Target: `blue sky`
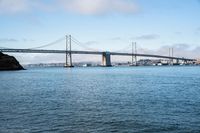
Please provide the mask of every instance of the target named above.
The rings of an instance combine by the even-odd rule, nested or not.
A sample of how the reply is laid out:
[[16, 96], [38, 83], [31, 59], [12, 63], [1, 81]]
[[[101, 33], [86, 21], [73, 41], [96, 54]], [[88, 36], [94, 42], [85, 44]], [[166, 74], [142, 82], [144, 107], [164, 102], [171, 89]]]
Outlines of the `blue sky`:
[[[199, 39], [200, 31], [200, 0], [33, 0], [0, 0], [0, 18], [1, 22], [0, 27], [0, 46], [16, 48], [28, 48], [46, 44], [64, 36], [70, 34], [75, 37], [75, 38], [89, 47], [101, 50], [107, 50], [116, 51], [130, 45], [132, 41], [137, 42], [140, 52], [159, 53], [159, 51], [167, 51], [163, 54], [168, 54], [168, 47], [174, 47], [177, 52], [177, 56], [184, 56], [185, 54], [196, 58], [200, 56], [197, 51], [200, 49], [200, 37]], [[64, 49], [64, 41], [56, 45], [49, 48], [50, 49]], [[73, 45], [73, 49], [81, 49], [79, 46]]]

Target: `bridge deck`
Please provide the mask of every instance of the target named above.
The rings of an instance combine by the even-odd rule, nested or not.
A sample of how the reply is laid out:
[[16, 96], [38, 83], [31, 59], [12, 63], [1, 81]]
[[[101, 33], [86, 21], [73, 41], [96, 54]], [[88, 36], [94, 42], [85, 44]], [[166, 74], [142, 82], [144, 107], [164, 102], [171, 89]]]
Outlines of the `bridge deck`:
[[[18, 53], [53, 53], [62, 54], [69, 53], [70, 51], [62, 50], [46, 50], [30, 49], [0, 49], [0, 52]], [[127, 56], [131, 56], [148, 57], [156, 58], [173, 59], [179, 60], [190, 61], [196, 61], [195, 59], [183, 58], [177, 57], [173, 57], [158, 55], [142, 54], [136, 54], [128, 53], [112, 52], [107, 52], [111, 55]], [[101, 55], [106, 52], [94, 51], [72, 51], [71, 50], [71, 54], [88, 54]]]

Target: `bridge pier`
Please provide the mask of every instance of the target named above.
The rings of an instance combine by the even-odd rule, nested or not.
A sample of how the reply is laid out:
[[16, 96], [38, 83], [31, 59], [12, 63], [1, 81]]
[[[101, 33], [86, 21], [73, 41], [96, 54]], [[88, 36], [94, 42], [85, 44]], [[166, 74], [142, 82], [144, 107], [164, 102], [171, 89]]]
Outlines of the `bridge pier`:
[[180, 63], [179, 59], [174, 60], [176, 61], [175, 64], [178, 65], [179, 65], [179, 61]]
[[103, 52], [102, 57], [102, 66], [107, 67], [111, 67], [112, 66], [111, 63], [111, 57], [110, 52]]

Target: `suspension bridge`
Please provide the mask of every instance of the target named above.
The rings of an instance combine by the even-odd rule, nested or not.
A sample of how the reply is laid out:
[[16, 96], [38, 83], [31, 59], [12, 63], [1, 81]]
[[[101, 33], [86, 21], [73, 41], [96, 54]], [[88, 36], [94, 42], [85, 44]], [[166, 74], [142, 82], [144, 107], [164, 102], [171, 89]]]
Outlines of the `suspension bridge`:
[[[11, 53], [49, 53], [62, 54], [66, 54], [66, 62], [65, 66], [68, 67], [73, 67], [72, 55], [77, 54], [81, 54], [98, 55], [102, 55], [102, 66], [106, 66], [107, 67], [112, 66], [111, 60], [111, 56], [131, 56], [132, 58], [132, 63], [133, 61], [133, 57], [135, 58], [135, 62], [137, 65], [137, 57], [148, 57], [153, 58], [168, 59], [172, 61], [172, 63], [175, 59], [178, 63], [181, 59], [181, 61], [188, 62], [188, 61], [192, 62], [196, 61], [195, 59], [185, 58], [170, 56], [157, 55], [147, 54], [140, 54], [136, 52], [136, 49], [130, 53], [131, 52], [117, 52], [105, 51], [101, 51], [94, 49], [92, 49], [84, 45], [81, 45], [84, 43], [81, 43], [76, 39], [70, 35], [64, 38], [66, 41], [66, 49], [64, 50], [51, 50], [43, 49], [43, 48], [54, 45], [59, 42], [64, 40], [63, 39], [63, 38], [57, 40], [51, 43], [44, 45], [36, 47], [23, 49], [19, 49], [3, 47], [0, 47], [0, 52]], [[88, 50], [72, 50], [72, 43], [73, 41], [75, 45], [76, 44], [86, 49], [90, 49]]]

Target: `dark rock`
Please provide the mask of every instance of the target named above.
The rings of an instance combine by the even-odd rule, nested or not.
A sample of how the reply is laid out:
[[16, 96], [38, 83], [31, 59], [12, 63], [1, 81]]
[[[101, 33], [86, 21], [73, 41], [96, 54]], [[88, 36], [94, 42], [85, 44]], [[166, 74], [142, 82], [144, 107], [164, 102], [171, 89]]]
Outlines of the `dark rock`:
[[24, 70], [24, 69], [19, 63], [16, 59], [15, 57], [4, 54], [0, 52], [0, 71], [7, 70]]

